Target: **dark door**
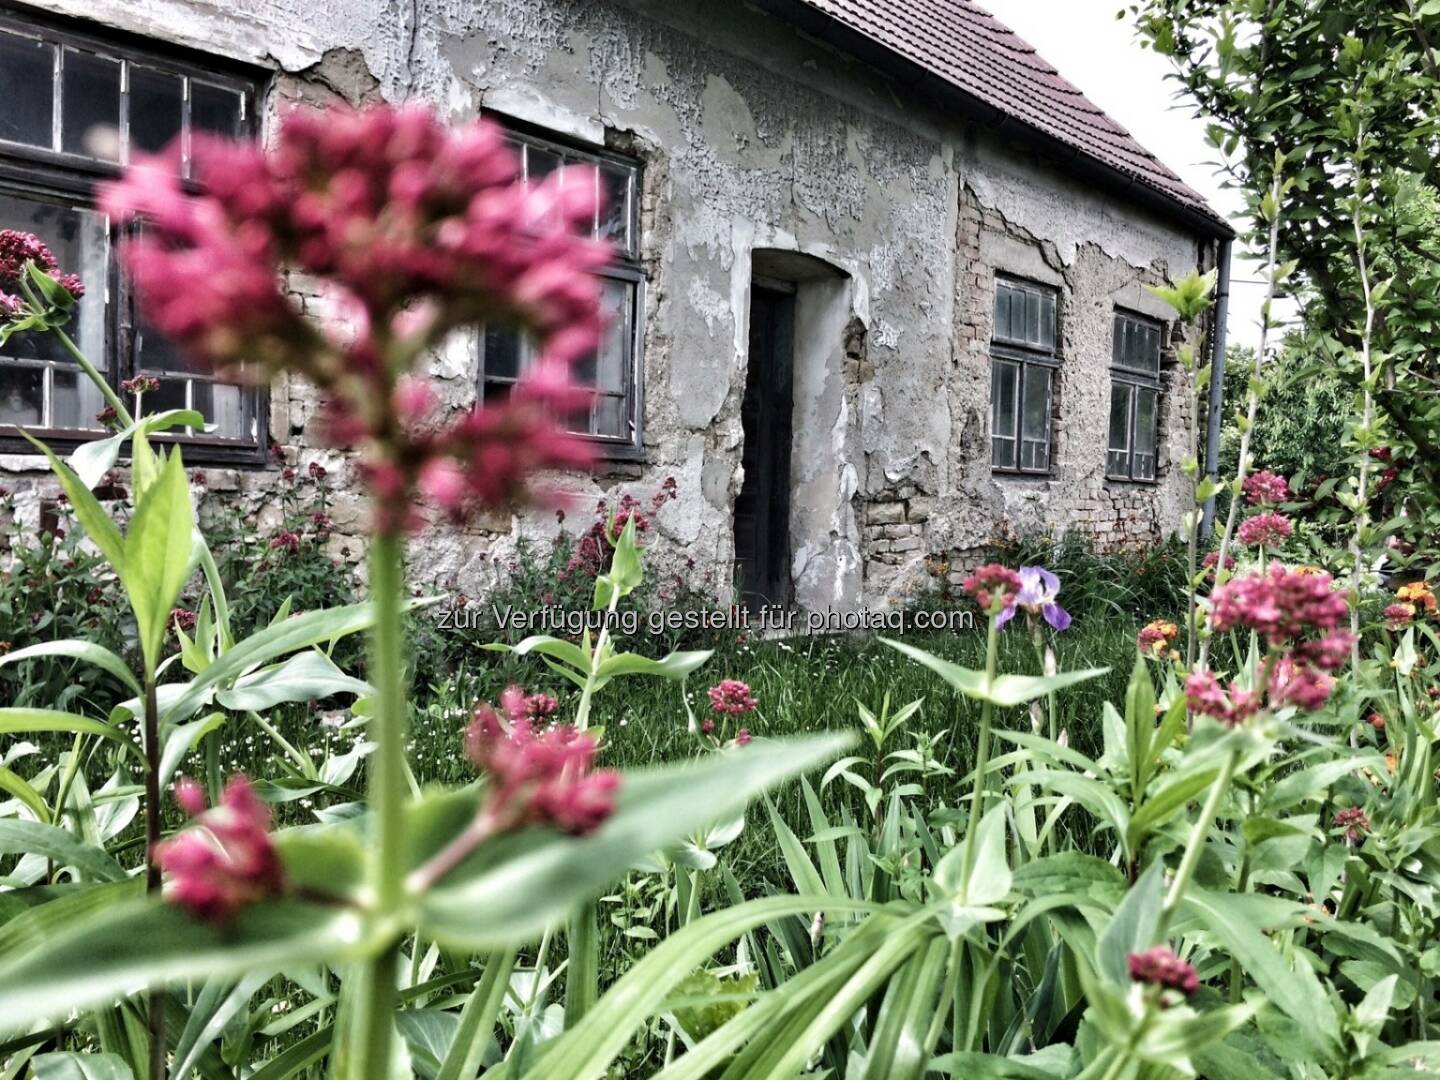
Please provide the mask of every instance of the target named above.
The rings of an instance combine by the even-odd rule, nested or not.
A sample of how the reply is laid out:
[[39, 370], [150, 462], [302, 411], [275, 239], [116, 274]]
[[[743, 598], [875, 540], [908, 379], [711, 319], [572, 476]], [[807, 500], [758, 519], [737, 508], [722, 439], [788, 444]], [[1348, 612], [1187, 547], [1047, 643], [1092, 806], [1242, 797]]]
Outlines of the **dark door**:
[[735, 505], [735, 547], [739, 590], [747, 608], [789, 603], [789, 566], [790, 464], [792, 437], [792, 368], [794, 336], [794, 294], [757, 285], [751, 289], [749, 364], [742, 408], [744, 480]]

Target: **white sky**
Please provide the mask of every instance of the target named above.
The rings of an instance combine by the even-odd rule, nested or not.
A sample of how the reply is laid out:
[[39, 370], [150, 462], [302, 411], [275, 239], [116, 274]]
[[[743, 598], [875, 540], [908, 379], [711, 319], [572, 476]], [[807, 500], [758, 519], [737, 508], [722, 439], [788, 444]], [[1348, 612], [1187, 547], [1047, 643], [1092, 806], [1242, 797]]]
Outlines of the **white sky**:
[[[1173, 69], [1169, 61], [1142, 47], [1129, 20], [1115, 18], [1124, 0], [977, 0], [984, 7], [1029, 43], [1067, 78], [1227, 218], [1244, 206], [1238, 193], [1222, 189], [1214, 166], [1217, 153], [1205, 140], [1204, 123], [1193, 116], [1193, 104], [1175, 99], [1178, 83], [1166, 77]], [[1257, 342], [1259, 312], [1264, 293], [1260, 267], [1240, 255], [1239, 246], [1233, 266], [1229, 332], [1229, 342], [1252, 345]], [[1285, 314], [1278, 303], [1273, 311], [1276, 319]]]

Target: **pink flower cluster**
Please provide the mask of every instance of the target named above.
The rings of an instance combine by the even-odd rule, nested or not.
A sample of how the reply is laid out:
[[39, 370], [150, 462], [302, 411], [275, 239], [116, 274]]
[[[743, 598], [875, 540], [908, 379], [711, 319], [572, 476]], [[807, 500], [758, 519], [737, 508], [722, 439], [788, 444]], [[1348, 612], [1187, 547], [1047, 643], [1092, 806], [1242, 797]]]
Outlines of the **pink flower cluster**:
[[1129, 973], [1133, 981], [1179, 992], [1187, 996], [1193, 995], [1198, 989], [1198, 975], [1193, 967], [1179, 958], [1167, 946], [1156, 946], [1143, 952], [1129, 954], [1128, 960]]
[[174, 787], [175, 800], [194, 820], [193, 826], [156, 845], [154, 860], [170, 878], [167, 897], [199, 918], [212, 923], [225, 923], [244, 907], [284, 889], [283, 870], [269, 834], [270, 813], [245, 776], [238, 775], [230, 779], [217, 806], [208, 810], [203, 790], [194, 780], [182, 779]]
[[594, 578], [608, 569], [614, 546], [627, 525], [633, 520], [637, 537], [650, 531], [653, 517], [668, 503], [678, 498], [678, 486], [674, 477], [667, 477], [649, 500], [649, 514], [644, 510], [642, 501], [628, 493], [621, 496], [612, 517], [608, 503], [602, 499], [596, 504], [594, 523], [579, 537], [569, 560], [559, 576], [563, 580], [577, 573], [586, 578]]
[[1249, 517], [1240, 524], [1237, 534], [1240, 541], [1249, 546], [1259, 546], [1274, 547], [1279, 546], [1292, 535], [1293, 529], [1291, 522], [1283, 515], [1273, 512], [1263, 512]]
[[1188, 707], [1192, 713], [1209, 716], [1228, 726], [1237, 726], [1257, 713], [1261, 703], [1258, 695], [1232, 682], [1227, 691], [1213, 674], [1208, 671], [1193, 673], [1187, 678], [1185, 690]]
[[1013, 606], [1023, 586], [1020, 576], [1016, 571], [998, 563], [980, 565], [963, 581], [963, 588], [988, 614], [995, 615]]
[[7, 289], [19, 290], [19, 283], [24, 276], [26, 263], [33, 263], [41, 270], [55, 278], [59, 284], [77, 300], [84, 296], [85, 287], [75, 274], [58, 274], [57, 260], [48, 246], [34, 234], [12, 229], [0, 229], [0, 320], [21, 315], [26, 306], [21, 296], [10, 293]]
[[597, 740], [566, 724], [537, 734], [530, 719], [543, 695], [527, 695], [516, 686], [501, 694], [503, 717], [489, 704], [478, 705], [466, 734], [466, 754], [491, 780], [483, 812], [490, 835], [528, 824], [547, 824], [575, 836], [594, 832], [613, 812], [621, 774], [612, 770], [593, 771]]
[[1222, 633], [1238, 627], [1253, 629], [1272, 646], [1283, 646], [1309, 633], [1332, 631], [1346, 619], [1348, 612], [1347, 592], [1336, 590], [1328, 573], [1309, 573], [1288, 569], [1277, 562], [1264, 573], [1255, 572], [1234, 579], [1216, 588], [1212, 595], [1211, 628]]
[[1266, 705], [1273, 708], [1289, 704], [1308, 711], [1320, 708], [1329, 698], [1335, 685], [1331, 673], [1346, 663], [1354, 640], [1348, 631], [1337, 629], [1349, 613], [1347, 593], [1335, 589], [1329, 574], [1289, 569], [1277, 563], [1264, 573], [1256, 572], [1233, 579], [1212, 592], [1211, 629], [1223, 633], [1240, 627], [1254, 630], [1270, 651], [1262, 681], [1266, 689], [1265, 701], [1251, 700], [1253, 694], [1237, 700], [1234, 685], [1228, 697], [1209, 673], [1193, 674], [1187, 683], [1187, 696], [1192, 710], [1236, 724]]
[[1334, 827], [1346, 830], [1346, 839], [1352, 843], [1358, 842], [1370, 831], [1371, 825], [1366, 811], [1359, 807], [1355, 807], [1340, 810], [1334, 815], [1333, 822]]
[[[610, 249], [589, 237], [597, 200], [594, 170], [562, 168], [534, 186], [520, 182], [516, 158], [499, 127], [485, 120], [452, 129], [424, 108], [380, 106], [363, 111], [294, 112], [285, 117], [270, 153], [255, 144], [196, 138], [192, 151], [199, 194], [183, 187], [171, 151], [135, 162], [120, 181], [104, 186], [100, 204], [119, 222], [143, 217], [147, 228], [127, 243], [123, 256], [147, 319], [198, 362], [233, 377], [291, 370], [321, 389], [327, 433], [336, 445], [364, 445], [368, 451], [365, 471], [387, 532], [417, 523], [409, 501], [417, 489], [452, 517], [526, 498], [533, 473], [587, 461], [584, 443], [559, 431], [555, 419], [589, 400], [570, 380], [570, 365], [595, 351], [603, 329], [595, 270], [610, 260]], [[516, 325], [538, 342], [539, 357], [506, 401], [481, 405], [454, 420], [438, 415], [438, 396], [425, 379], [408, 374], [421, 355], [457, 326], [482, 322]], [[321, 278], [349, 331], [343, 336], [312, 326], [286, 295], [282, 276], [293, 269]]]
[[1285, 478], [1269, 470], [1264, 470], [1247, 475], [1243, 485], [1244, 493], [1249, 503], [1253, 505], [1283, 503], [1291, 498], [1291, 493]]
[[737, 715], [752, 711], [756, 708], [758, 703], [747, 683], [732, 679], [726, 679], [709, 689], [708, 694], [713, 710], [719, 713]]

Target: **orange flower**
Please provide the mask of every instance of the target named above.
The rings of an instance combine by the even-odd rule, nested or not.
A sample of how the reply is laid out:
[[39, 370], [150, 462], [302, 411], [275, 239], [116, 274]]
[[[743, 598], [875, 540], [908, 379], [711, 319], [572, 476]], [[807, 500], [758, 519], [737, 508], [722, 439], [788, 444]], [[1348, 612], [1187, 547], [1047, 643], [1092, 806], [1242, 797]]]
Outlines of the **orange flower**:
[[1419, 610], [1423, 610], [1428, 613], [1435, 613], [1437, 605], [1436, 598], [1428, 582], [1419, 581], [1405, 584], [1399, 587], [1396, 594], [1399, 601], [1414, 605]]

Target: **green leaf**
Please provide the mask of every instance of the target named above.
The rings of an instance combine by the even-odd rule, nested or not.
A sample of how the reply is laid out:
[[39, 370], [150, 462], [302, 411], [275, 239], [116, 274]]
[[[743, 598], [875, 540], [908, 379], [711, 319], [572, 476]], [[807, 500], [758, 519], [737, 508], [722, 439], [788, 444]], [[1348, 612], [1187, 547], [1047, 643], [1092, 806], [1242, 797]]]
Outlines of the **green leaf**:
[[1340, 1034], [1329, 1000], [1313, 971], [1303, 959], [1289, 961], [1257, 926], [1235, 915], [1232, 897], [1208, 892], [1192, 885], [1185, 895], [1183, 906], [1198, 918], [1276, 1007], [1296, 1022], [1296, 1031], [1316, 1040], [1312, 1045], [1330, 1050], [1338, 1046]]
[[133, 1080], [133, 1072], [122, 1056], [110, 1053], [84, 1054], [68, 1053], [48, 1053], [36, 1056], [30, 1063], [33, 1080]]
[[22, 435], [45, 455], [58, 478], [80, 525], [116, 573], [123, 576], [125, 569], [125, 545], [117, 526], [93, 495], [86, 484], [44, 444], [22, 431]]
[[1220, 774], [1221, 766], [1217, 764], [1201, 769], [1190, 769], [1167, 778], [1154, 793], [1147, 797], [1131, 818], [1128, 830], [1128, 843], [1131, 850], [1139, 850], [1149, 833], [1165, 823], [1199, 794], [1208, 790]]
[[687, 765], [625, 775], [615, 812], [595, 834], [581, 839], [542, 829], [529, 829], [506, 835], [484, 846], [417, 901], [421, 933], [445, 945], [485, 950], [528, 941], [563, 918], [574, 906], [612, 882], [631, 863], [715, 821], [733, 817], [755, 795], [789, 777], [830, 759], [850, 742], [849, 736], [821, 736], [781, 742], [759, 742]]
[[602, 662], [597, 671], [597, 687], [615, 676], [632, 674], [651, 675], [673, 680], [682, 680], [703, 664], [713, 655], [712, 650], [671, 653], [659, 661], [631, 653], [624, 653], [613, 655]]
[[138, 421], [106, 437], [84, 443], [70, 455], [69, 464], [84, 485], [92, 490], [115, 464], [124, 445], [137, 430], [149, 433], [182, 426], [202, 431], [205, 427], [204, 416], [193, 410], [167, 410], [159, 413], [147, 414]]
[[200, 922], [180, 908], [156, 899], [135, 900], [69, 927], [37, 946], [13, 956], [0, 953], [0, 1030], [21, 1031], [37, 1021], [117, 999], [151, 983], [172, 983], [188, 979], [242, 976], [245, 972], [313, 962], [339, 963], [359, 957], [375, 944], [366, 938], [364, 919], [354, 909], [284, 900], [257, 904], [242, 911], [229, 923], [218, 926]]
[[484, 644], [482, 648], [488, 651], [510, 652], [520, 656], [528, 655], [533, 652], [543, 656], [562, 661], [583, 673], [588, 673], [590, 669], [590, 659], [588, 653], [572, 642], [546, 635], [537, 635], [526, 638], [513, 646], [498, 642]]
[[282, 663], [247, 675], [237, 680], [233, 688], [216, 693], [216, 703], [233, 710], [262, 712], [282, 703], [302, 702], [342, 693], [364, 696], [374, 692], [367, 682], [345, 675], [324, 653], [313, 649], [294, 655]]
[[1136, 1055], [1149, 1062], [1188, 1070], [1190, 1056], [1203, 1050], [1248, 1022], [1265, 1004], [1263, 997], [1243, 1004], [1218, 1008], [1204, 1013], [1186, 1015], [1190, 1009], [1179, 1009], [1160, 1012], [1155, 1020], [1146, 1028], [1135, 1049]]
[[[596, 610], [605, 610], [635, 590], [643, 581], [643, 568], [636, 542], [635, 516], [631, 515], [615, 544], [609, 573], [597, 577], [593, 605]], [[612, 519], [609, 528], [614, 528]]]
[[139, 748], [122, 731], [103, 722], [77, 715], [56, 710], [29, 708], [0, 708], [0, 734], [25, 734], [39, 732], [63, 732], [94, 735], [118, 743], [132, 752], [143, 763], [145, 759]]
[[1152, 947], [1163, 901], [1164, 871], [1163, 860], [1156, 859], [1125, 896], [1098, 943], [1097, 962], [1099, 973], [1113, 984], [1123, 987], [1130, 985], [1128, 958], [1130, 954]]
[[49, 807], [37, 791], [22, 777], [7, 767], [0, 765], [0, 791], [5, 791], [28, 807], [41, 823], [48, 824], [51, 819]]
[[215, 689], [250, 669], [282, 655], [352, 634], [366, 629], [373, 623], [373, 609], [369, 602], [304, 613], [259, 631], [233, 646], [161, 708], [161, 722], [176, 722], [189, 716], [200, 706], [213, 699]]
[[944, 660], [916, 647], [891, 639], [879, 638], [886, 644], [940, 675], [948, 683], [967, 697], [1003, 707], [1017, 706], [1067, 687], [1108, 673], [1109, 667], [1062, 673], [1046, 677], [999, 675], [988, 683], [983, 672], [968, 669]]
[[491, 1041], [516, 958], [512, 950], [490, 954], [486, 959], [483, 976], [467, 1000], [461, 1012], [458, 1027], [434, 1080], [470, 1080], [478, 1074], [486, 1047]]
[[29, 646], [6, 654], [0, 658], [0, 666], [39, 657], [56, 656], [80, 659], [99, 667], [113, 675], [135, 694], [142, 693], [141, 685], [134, 675], [119, 657], [101, 645], [79, 639], [68, 639]]
[[171, 610], [191, 572], [192, 535], [195, 527], [189, 485], [178, 448], [172, 451], [160, 475], [138, 501], [125, 541], [125, 568], [121, 574], [136, 619], [142, 651], [149, 671], [158, 664]]
[[52, 861], [59, 867], [72, 867], [95, 881], [119, 881], [125, 878], [125, 873], [110, 855], [99, 848], [86, 843], [73, 834], [55, 826], [16, 818], [0, 818], [0, 854], [36, 854]]
[[672, 987], [721, 948], [750, 930], [789, 916], [813, 914], [817, 910], [840, 912], [877, 910], [875, 905], [815, 896], [779, 896], [740, 903], [690, 922], [643, 956], [599, 1001], [584, 1019], [549, 1047], [526, 1080], [564, 1077], [568, 1080], [594, 1080], [605, 1075], [606, 1069], [630, 1039], [633, 1031], [664, 1001]]

